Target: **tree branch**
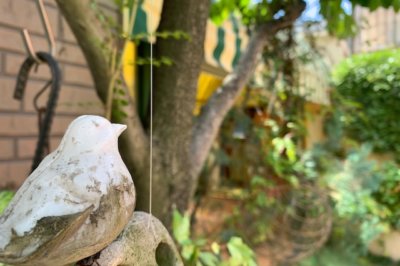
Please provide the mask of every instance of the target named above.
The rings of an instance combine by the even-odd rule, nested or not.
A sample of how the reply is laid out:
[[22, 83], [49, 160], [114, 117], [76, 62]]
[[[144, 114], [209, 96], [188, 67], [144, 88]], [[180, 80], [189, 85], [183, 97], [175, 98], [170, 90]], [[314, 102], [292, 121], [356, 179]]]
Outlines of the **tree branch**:
[[91, 9], [89, 0], [56, 0], [57, 3], [63, 15], [74, 34], [83, 52], [91, 72], [98, 95], [104, 104], [106, 102], [108, 85], [111, 77], [110, 67], [108, 64], [107, 56], [105, 52], [101, 47], [101, 41], [105, 33], [100, 31], [100, 27], [96, 27], [98, 24], [93, 10]]
[[288, 27], [292, 25], [305, 9], [305, 2], [301, 0], [294, 5], [290, 6], [282, 18], [264, 23], [256, 27], [250, 39], [248, 46], [240, 58], [237, 66], [232, 73], [226, 76], [222, 85], [203, 108], [196, 122], [192, 142], [192, 147], [193, 155], [192, 160], [195, 172], [199, 173], [213, 142], [217, 135], [220, 126], [225, 116], [234, 103], [235, 100], [247, 83], [252, 75], [257, 65], [260, 56], [268, 40], [268, 37], [274, 35], [280, 30]]
[[[63, 15], [67, 21], [81, 48], [88, 64], [95, 86], [98, 95], [103, 103], [107, 103], [108, 89], [113, 74], [111, 67], [108, 62], [108, 57], [107, 53], [101, 46], [101, 41], [106, 33], [98, 26], [99, 22], [96, 18], [95, 12], [90, 6], [90, 0], [56, 0], [57, 3]], [[147, 155], [148, 147], [148, 139], [138, 115], [136, 104], [126, 93], [126, 97], [130, 104], [123, 110], [128, 115], [121, 122], [128, 126], [127, 130], [121, 135], [121, 152], [125, 162], [130, 170], [136, 176], [144, 171], [142, 168], [147, 166], [143, 159]]]

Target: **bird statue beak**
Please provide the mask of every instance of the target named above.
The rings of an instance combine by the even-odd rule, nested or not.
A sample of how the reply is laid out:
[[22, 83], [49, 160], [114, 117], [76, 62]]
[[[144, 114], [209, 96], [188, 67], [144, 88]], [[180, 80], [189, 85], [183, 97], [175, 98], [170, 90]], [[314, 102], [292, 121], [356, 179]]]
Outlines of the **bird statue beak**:
[[112, 127], [115, 133], [115, 134], [117, 137], [121, 135], [120, 134], [128, 127], [126, 125], [120, 124], [112, 124]]

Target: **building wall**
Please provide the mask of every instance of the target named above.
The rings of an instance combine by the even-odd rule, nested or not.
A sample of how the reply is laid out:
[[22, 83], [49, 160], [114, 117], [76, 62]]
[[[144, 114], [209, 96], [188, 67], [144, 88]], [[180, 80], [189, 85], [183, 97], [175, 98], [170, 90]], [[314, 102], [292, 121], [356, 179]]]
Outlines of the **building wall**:
[[[18, 187], [29, 174], [30, 168], [38, 137], [38, 117], [33, 105], [33, 98], [36, 94], [49, 79], [49, 69], [44, 65], [39, 66], [37, 72], [32, 71], [22, 102], [13, 99], [14, 88], [16, 83], [16, 78], [20, 65], [27, 56], [20, 32], [22, 28], [26, 28], [30, 31], [35, 51], [48, 51], [48, 46], [37, 6], [34, 0], [0, 0], [0, 7], [0, 187]], [[82, 114], [103, 114], [103, 108], [95, 92], [93, 82], [82, 53], [72, 33], [57, 7], [54, 0], [46, 0], [45, 4], [57, 43], [57, 57], [59, 61], [63, 77], [62, 84], [55, 115], [51, 130], [50, 149], [55, 150], [68, 124], [76, 117]], [[117, 10], [111, 5], [112, 1], [103, 0], [101, 5], [107, 13], [117, 16]], [[39, 105], [44, 106], [47, 100], [47, 94], [40, 98]]]
[[400, 44], [400, 13], [395, 13], [392, 8], [386, 9], [380, 8], [370, 13], [366, 8], [357, 7], [354, 13], [354, 17], [360, 29], [357, 35], [353, 38], [349, 40], [349, 48], [352, 53], [356, 53], [374, 51], [387, 48], [398, 47]]

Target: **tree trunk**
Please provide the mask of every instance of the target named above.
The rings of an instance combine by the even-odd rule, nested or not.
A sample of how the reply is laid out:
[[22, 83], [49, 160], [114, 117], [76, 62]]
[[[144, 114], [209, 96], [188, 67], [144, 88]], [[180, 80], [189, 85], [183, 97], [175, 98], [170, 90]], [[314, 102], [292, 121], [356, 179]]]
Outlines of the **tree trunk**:
[[160, 193], [155, 194], [153, 201], [154, 213], [159, 217], [168, 217], [163, 221], [168, 221], [171, 214], [171, 208], [174, 204], [181, 210], [185, 210], [196, 187], [195, 178], [191, 161], [192, 154], [191, 147], [193, 124], [193, 112], [196, 98], [198, 78], [204, 58], [203, 49], [210, 0], [187, 1], [175, 0], [164, 1], [161, 21], [158, 31], [183, 31], [189, 35], [190, 40], [162, 39], [158, 38], [155, 53], [155, 57], [166, 56], [174, 62], [172, 66], [160, 67], [155, 69], [154, 89], [154, 145], [157, 150], [157, 157], [154, 157], [154, 182], [163, 186], [158, 188]]
[[[169, 226], [172, 206], [176, 206], [181, 210], [186, 209], [197, 185], [197, 178], [213, 141], [225, 115], [233, 104], [234, 100], [251, 76], [270, 34], [274, 34], [282, 28], [292, 25], [305, 8], [303, 0], [298, 0], [297, 5], [291, 5], [281, 19], [271, 21], [257, 27], [252, 36], [249, 45], [232, 74], [228, 75], [220, 89], [215, 93], [194, 124], [193, 111], [196, 95], [198, 78], [203, 60], [203, 47], [210, 0], [164, 0], [162, 16], [158, 31], [183, 31], [190, 36], [190, 41], [158, 38], [155, 48], [155, 57], [165, 56], [173, 60], [173, 65], [155, 68], [154, 85], [154, 113], [153, 195], [152, 210], [155, 216]], [[88, 0], [55, 0], [75, 35], [89, 65], [99, 97], [106, 103], [108, 85], [111, 76], [107, 58], [100, 45], [101, 35], [97, 34], [98, 29], [94, 25], [94, 12], [90, 8]], [[140, 121], [133, 99], [127, 99], [131, 101], [125, 112], [129, 115], [122, 122], [128, 125], [128, 129], [121, 137], [121, 154], [133, 176], [138, 195], [137, 210], [148, 210], [149, 202], [149, 139]]]

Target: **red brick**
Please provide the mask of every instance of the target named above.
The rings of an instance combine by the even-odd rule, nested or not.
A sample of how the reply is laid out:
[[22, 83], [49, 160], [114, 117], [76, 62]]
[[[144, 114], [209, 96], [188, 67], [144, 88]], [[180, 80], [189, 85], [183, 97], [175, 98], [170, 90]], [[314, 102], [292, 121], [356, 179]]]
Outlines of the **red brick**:
[[0, 27], [0, 34], [1, 38], [0, 45], [0, 49], [10, 50], [11, 51], [17, 51], [21, 52], [24, 51], [24, 48], [22, 36], [20, 32], [16, 30]]
[[14, 142], [12, 138], [8, 138], [10, 139], [1, 139], [0, 142], [0, 159], [10, 159], [14, 157]]
[[[36, 149], [37, 143], [37, 137], [31, 137], [27, 138], [21, 138], [17, 140], [17, 157], [20, 159], [29, 159], [33, 158]], [[60, 136], [56, 136], [54, 137], [50, 137], [50, 152], [54, 151], [59, 145], [61, 141], [62, 137]], [[0, 142], [0, 149], [1, 147], [1, 140]]]
[[65, 132], [68, 126], [78, 115], [64, 116], [58, 116], [56, 115], [53, 120], [53, 122], [51, 130], [51, 135], [64, 135]]
[[62, 38], [65, 40], [76, 43], [76, 39], [70, 28], [68, 24], [64, 18], [62, 18], [61, 21], [61, 30]]
[[62, 137], [53, 137], [51, 138], [50, 139], [50, 151], [54, 151], [59, 145], [61, 141]]
[[61, 89], [59, 100], [57, 106], [57, 113], [82, 114], [104, 114], [103, 104], [99, 99], [94, 89], [81, 89], [77, 87], [67, 86], [63, 85]]
[[[26, 115], [22, 114], [0, 114], [0, 136], [23, 136], [32, 137], [38, 135], [37, 122], [37, 115], [35, 114]], [[76, 115], [68, 116], [58, 116], [56, 115], [53, 119], [51, 130], [51, 135], [63, 135], [67, 127], [72, 120], [77, 117]]]
[[[26, 53], [26, 50], [24, 45], [22, 35], [20, 30], [6, 28], [4, 27], [0, 27], [0, 34], [1, 38], [0, 45], [0, 49], [11, 51], [15, 52]], [[46, 39], [43, 37], [36, 36], [32, 35], [31, 37], [34, 48], [37, 51], [48, 51], [48, 45]]]
[[8, 186], [9, 184], [13, 184], [14, 187], [19, 187], [24, 181], [29, 174], [31, 165], [31, 160], [23, 160], [25, 161], [4, 162], [0, 162], [0, 187]]
[[60, 61], [78, 64], [86, 65], [86, 61], [84, 56], [79, 46], [78, 45], [62, 43], [59, 43], [58, 48], [58, 58]]
[[36, 148], [38, 138], [36, 137], [31, 137], [29, 138], [23, 138], [17, 139], [17, 157], [20, 158], [29, 158], [29, 159], [33, 158]]
[[[103, 106], [96, 93], [94, 89], [85, 89], [77, 87], [71, 86], [62, 85], [59, 96], [56, 108], [56, 113], [69, 114], [103, 114]], [[40, 81], [30, 81], [28, 84], [23, 101], [23, 110], [27, 112], [37, 112], [34, 108], [33, 101], [34, 98], [41, 89], [45, 83]], [[48, 89], [38, 99], [38, 107], [44, 107], [47, 105], [48, 97], [50, 89]]]
[[84, 85], [89, 86], [94, 86], [93, 83], [91, 75], [89, 69], [86, 67], [73, 66], [69, 65], [65, 65], [64, 70], [63, 76], [65, 82]]
[[[0, 22], [11, 26], [23, 28], [27, 28], [31, 32], [46, 34], [40, 17], [40, 13], [38, 7], [34, 1], [18, 0], [2, 0], [0, 3]], [[51, 26], [54, 32], [58, 29], [58, 13], [57, 9], [47, 7], [46, 10], [48, 14]]]
[[[25, 159], [29, 158], [30, 159], [34, 157], [35, 152], [38, 140], [37, 137], [31, 137], [27, 138], [19, 138], [17, 141], [17, 157], [21, 159]], [[50, 152], [54, 151], [58, 146], [62, 138], [63, 137], [50, 137]]]
[[11, 111], [15, 111], [20, 109], [21, 103], [13, 98], [14, 91], [16, 83], [17, 82], [13, 79], [2, 77], [0, 77], [0, 86], [1, 90], [0, 95], [0, 111], [4, 110]]
[[22, 136], [37, 135], [37, 119], [36, 115], [31, 115], [11, 114], [0, 114], [0, 136]]

